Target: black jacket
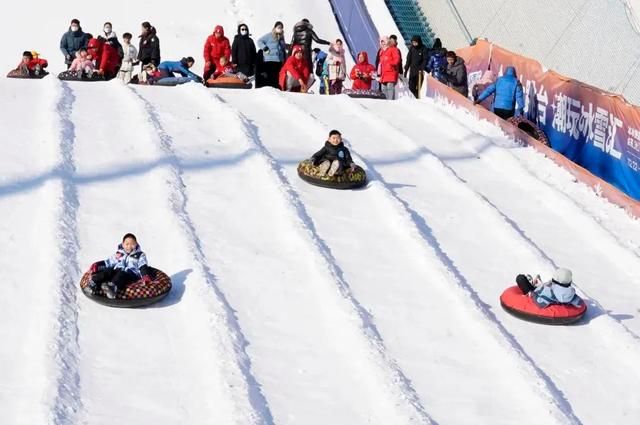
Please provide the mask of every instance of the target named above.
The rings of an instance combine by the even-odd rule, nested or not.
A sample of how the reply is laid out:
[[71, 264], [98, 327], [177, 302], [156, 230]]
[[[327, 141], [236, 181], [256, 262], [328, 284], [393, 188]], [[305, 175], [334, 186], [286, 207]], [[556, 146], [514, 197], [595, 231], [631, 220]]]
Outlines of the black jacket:
[[310, 52], [312, 43], [314, 41], [319, 44], [330, 45], [330, 42], [319, 38], [313, 29], [313, 25], [312, 24], [301, 21], [294, 26], [293, 35], [292, 39], [291, 46], [297, 45], [301, 45], [305, 46], [305, 52]]
[[336, 146], [332, 145], [329, 141], [326, 141], [324, 147], [313, 155], [311, 159], [314, 165], [318, 165], [322, 162], [326, 160], [332, 161], [335, 160], [340, 160], [342, 167], [349, 167], [353, 162], [352, 158], [348, 149], [345, 147], [343, 142]]
[[144, 36], [140, 36], [139, 50], [138, 55], [138, 60], [144, 65], [150, 63], [152, 63], [158, 66], [161, 60], [160, 51], [160, 43], [158, 38], [154, 27], [152, 27], [150, 32]]
[[428, 58], [428, 51], [426, 47], [420, 42], [417, 47], [411, 46], [409, 49], [404, 69], [405, 73], [410, 70], [410, 75], [417, 75], [419, 71], [423, 71], [426, 66]]
[[455, 90], [461, 94], [466, 97], [468, 96], [468, 88], [467, 73], [466, 66], [464, 60], [460, 57], [456, 57], [456, 59], [452, 65], [448, 64], [446, 72], [446, 77], [448, 85]]
[[234, 38], [231, 48], [232, 48], [232, 62], [236, 65], [238, 70], [248, 76], [254, 75], [257, 57], [256, 47], [254, 41], [248, 34], [244, 36], [240, 34], [240, 27], [245, 26], [245, 24], [238, 25], [238, 33]]

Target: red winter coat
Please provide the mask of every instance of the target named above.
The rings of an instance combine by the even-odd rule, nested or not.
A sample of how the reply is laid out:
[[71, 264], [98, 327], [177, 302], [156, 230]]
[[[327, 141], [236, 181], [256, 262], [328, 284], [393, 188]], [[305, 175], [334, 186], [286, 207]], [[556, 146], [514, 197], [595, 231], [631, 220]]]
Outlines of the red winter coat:
[[305, 61], [304, 55], [300, 60], [295, 57], [296, 52], [300, 51], [304, 51], [303, 47], [299, 45], [293, 46], [292, 54], [286, 61], [280, 71], [279, 78], [279, 84], [282, 90], [286, 90], [286, 78], [287, 72], [290, 72], [293, 77], [297, 80], [302, 80], [306, 85], [310, 75], [310, 70], [306, 60]]
[[380, 54], [380, 73], [381, 83], [397, 83], [399, 75], [399, 71], [401, 63], [400, 51], [395, 47], [389, 47]]
[[95, 61], [95, 68], [98, 70], [102, 70], [105, 76], [109, 78], [115, 77], [118, 71], [120, 64], [120, 57], [116, 48], [107, 43], [99, 39], [91, 38], [88, 43], [87, 50]]
[[[225, 56], [231, 63], [231, 48], [229, 40], [224, 35], [224, 30], [222, 26], [219, 25], [214, 28], [214, 33], [208, 36], [204, 46], [204, 50], [203, 54], [205, 62], [210, 62], [215, 64], [216, 68], [220, 67], [220, 57]], [[215, 32], [220, 31], [221, 33], [221, 37], [216, 39]], [[205, 64], [205, 72], [209, 70]]]
[[356, 64], [351, 70], [350, 77], [353, 82], [352, 87], [353, 90], [371, 90], [372, 79], [376, 72], [375, 68], [372, 64], [368, 63], [368, 56], [367, 52], [363, 51], [358, 54], [357, 59], [362, 55], [364, 56], [364, 62]]
[[[48, 66], [48, 64], [47, 60], [39, 58], [32, 58], [27, 64], [27, 68], [31, 71], [35, 71], [36, 66], [40, 65], [40, 67], [44, 69]], [[20, 63], [17, 68], [18, 68], [24, 64], [21, 61]]]

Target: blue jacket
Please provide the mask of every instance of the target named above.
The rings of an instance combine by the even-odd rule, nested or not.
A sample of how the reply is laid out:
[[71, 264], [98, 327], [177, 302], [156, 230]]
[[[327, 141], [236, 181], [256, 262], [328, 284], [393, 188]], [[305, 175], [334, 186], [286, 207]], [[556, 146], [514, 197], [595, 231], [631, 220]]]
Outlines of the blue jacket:
[[496, 82], [487, 87], [478, 98], [478, 102], [481, 102], [491, 95], [495, 93], [493, 108], [509, 110], [515, 110], [515, 116], [523, 115], [524, 99], [522, 84], [517, 79], [514, 67], [509, 66], [502, 77], [498, 78]]
[[583, 302], [581, 298], [577, 295], [573, 286], [563, 286], [552, 281], [536, 288], [532, 294], [532, 298], [536, 305], [542, 308], [545, 308], [553, 304], [570, 304], [580, 308]]
[[318, 76], [323, 76], [323, 74], [325, 67], [326, 60], [328, 56], [326, 52], [320, 51], [319, 51], [316, 56], [315, 61], [315, 74]]
[[115, 254], [104, 261], [106, 267], [130, 272], [138, 276], [142, 277], [143, 270], [146, 271], [147, 261], [146, 256], [138, 244], [134, 250], [130, 253], [128, 255], [120, 243]]
[[198, 80], [199, 76], [190, 71], [181, 61], [164, 61], [159, 64], [158, 69], [162, 76], [161, 78], [168, 76], [171, 77], [176, 73], [180, 74], [183, 77], [190, 77]]
[[89, 41], [88, 34], [84, 33], [80, 27], [78, 31], [74, 32], [70, 29], [62, 35], [60, 43], [60, 49], [62, 53], [65, 57], [69, 56], [71, 60], [67, 60], [69, 64], [75, 58], [75, 53], [82, 48], [86, 48]]
[[[286, 59], [286, 45], [283, 38], [278, 40], [274, 38], [273, 34], [270, 32], [258, 39], [257, 43], [259, 49], [263, 50], [264, 62], [279, 62], [284, 63]], [[268, 49], [265, 52], [265, 48]]]
[[431, 72], [432, 76], [447, 85], [446, 69], [448, 64], [446, 58], [446, 49], [441, 49], [434, 52], [430, 58], [427, 67], [428, 72]]

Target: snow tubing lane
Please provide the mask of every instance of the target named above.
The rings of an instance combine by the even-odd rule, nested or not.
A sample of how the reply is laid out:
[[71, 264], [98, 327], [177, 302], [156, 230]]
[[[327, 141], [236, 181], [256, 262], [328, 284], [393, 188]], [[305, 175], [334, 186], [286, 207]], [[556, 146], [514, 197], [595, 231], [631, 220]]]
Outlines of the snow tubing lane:
[[537, 140], [550, 147], [549, 141], [544, 131], [540, 129], [537, 125], [523, 116], [517, 117], [512, 117], [508, 119], [508, 122], [522, 130]]
[[347, 89], [342, 92], [352, 98], [376, 99], [386, 100], [386, 96], [381, 92], [373, 90], [353, 90]]
[[59, 79], [65, 81], [94, 82], [107, 81], [102, 77], [96, 76], [98, 77], [87, 78], [83, 77], [79, 79], [75, 71], [62, 71], [58, 76]]
[[517, 285], [506, 289], [503, 293], [500, 298], [501, 305], [505, 311], [519, 318], [524, 320], [542, 324], [557, 325], [566, 325], [574, 323], [580, 320], [586, 314], [587, 307], [584, 301], [581, 307], [576, 307], [572, 305], [562, 304], [554, 304], [545, 308], [541, 308], [537, 306], [531, 297], [523, 294]]
[[149, 267], [149, 273], [152, 278], [152, 282], [146, 286], [141, 280], [133, 283], [118, 292], [115, 299], [109, 299], [100, 288], [94, 295], [87, 294], [84, 289], [89, 283], [91, 274], [89, 272], [85, 273], [80, 282], [80, 286], [84, 294], [89, 298], [99, 303], [107, 306], [129, 308], [139, 307], [149, 305], [157, 302], [167, 296], [171, 289], [172, 285], [170, 277], [163, 272], [155, 268]]
[[360, 167], [358, 165], [352, 173], [349, 169], [343, 174], [339, 176], [319, 176], [318, 168], [312, 164], [309, 160], [303, 160], [298, 166], [298, 174], [301, 179], [313, 185], [327, 188], [340, 189], [344, 190], [349, 189], [354, 189], [359, 188], [367, 184], [366, 172]]
[[48, 72], [44, 72], [44, 73], [38, 76], [32, 75], [25, 76], [17, 70], [13, 70], [8, 73], [6, 77], [8, 78], [25, 79], [41, 79], [45, 77], [50, 74]]
[[206, 86], [210, 88], [215, 88], [238, 89], [251, 89], [253, 84], [243, 82], [235, 77], [221, 76], [215, 79], [210, 78], [210, 79], [206, 81]]

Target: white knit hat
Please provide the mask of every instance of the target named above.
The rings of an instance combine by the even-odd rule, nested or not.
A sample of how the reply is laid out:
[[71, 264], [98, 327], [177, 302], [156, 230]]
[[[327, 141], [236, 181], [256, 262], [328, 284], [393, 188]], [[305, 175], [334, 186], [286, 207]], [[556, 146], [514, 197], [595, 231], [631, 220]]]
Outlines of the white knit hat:
[[571, 284], [572, 282], [572, 274], [571, 270], [564, 268], [558, 268], [554, 273], [552, 278], [554, 282], [563, 285], [567, 286]]

